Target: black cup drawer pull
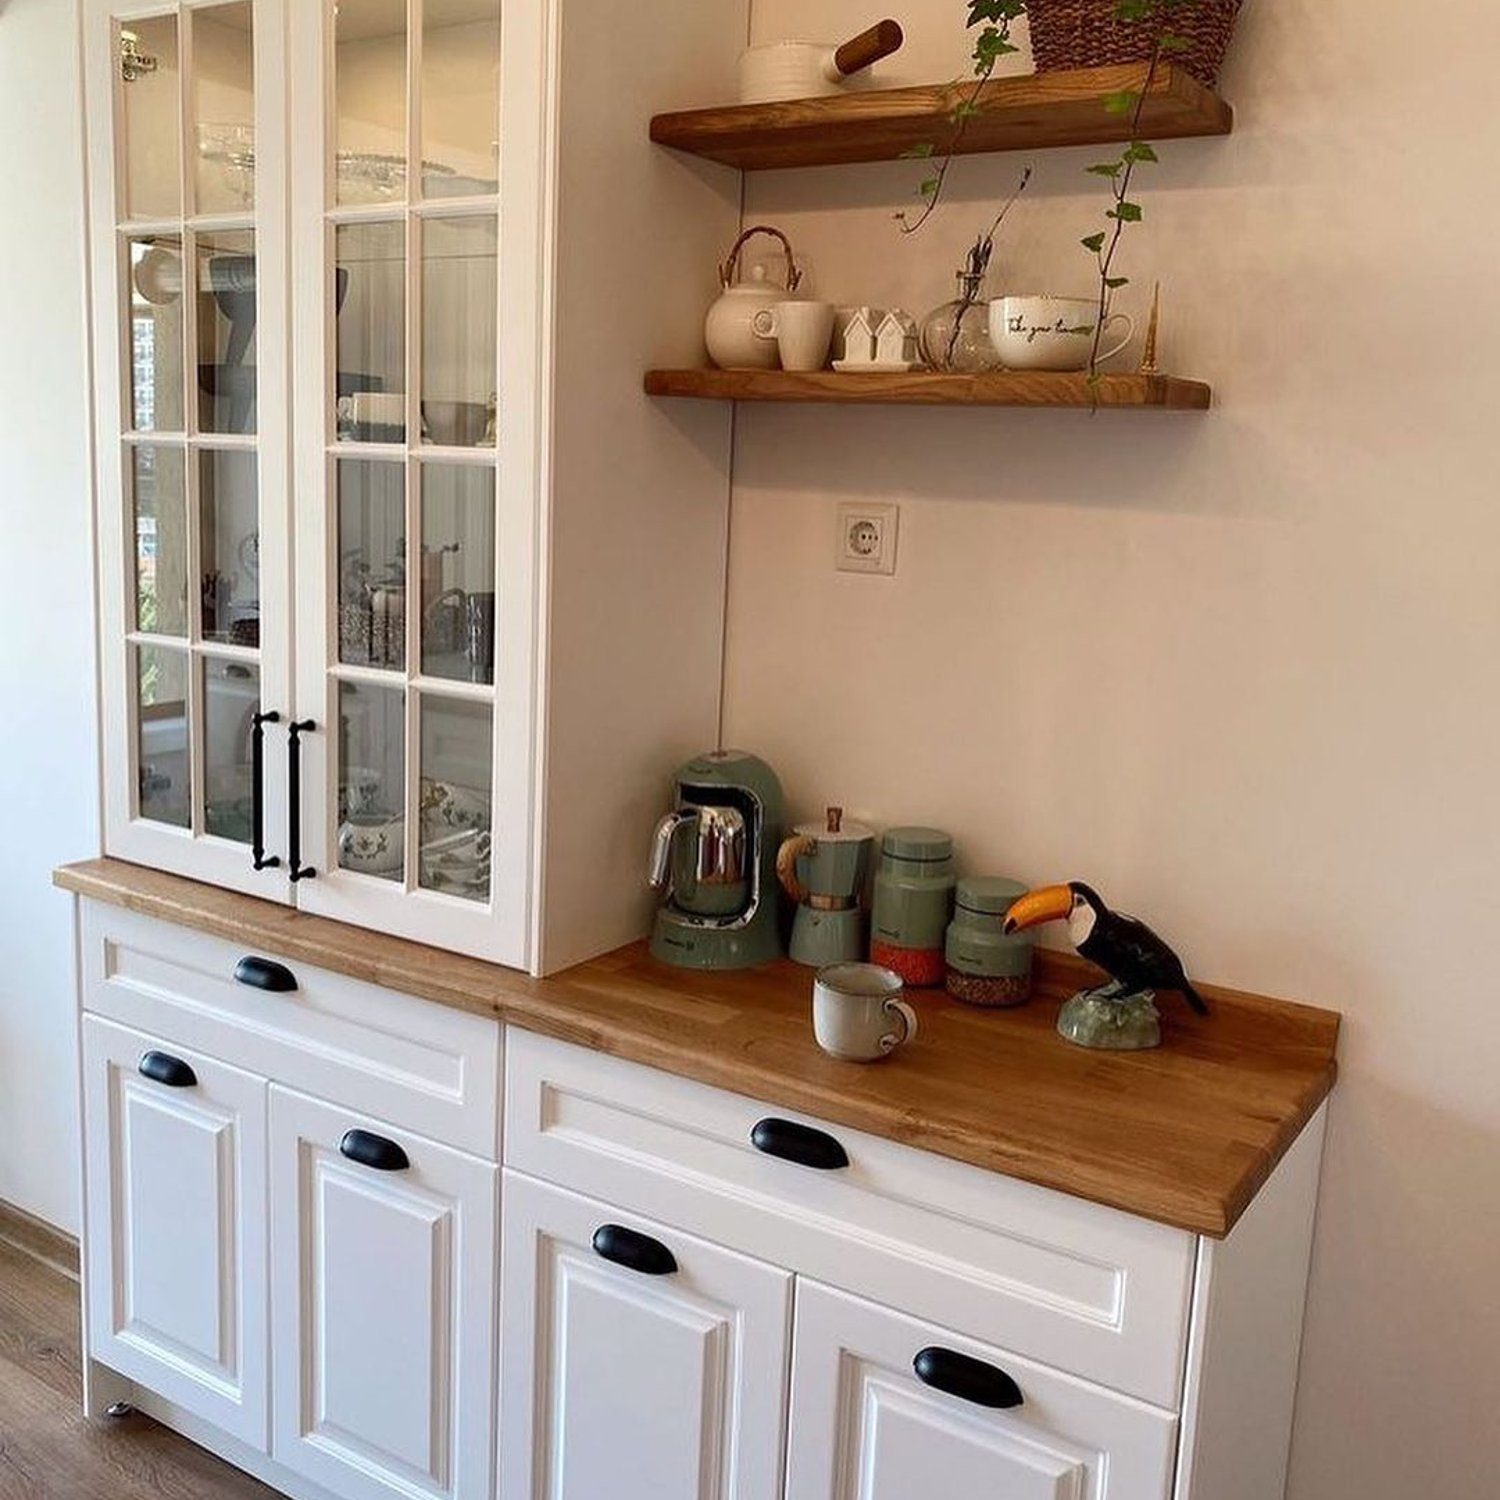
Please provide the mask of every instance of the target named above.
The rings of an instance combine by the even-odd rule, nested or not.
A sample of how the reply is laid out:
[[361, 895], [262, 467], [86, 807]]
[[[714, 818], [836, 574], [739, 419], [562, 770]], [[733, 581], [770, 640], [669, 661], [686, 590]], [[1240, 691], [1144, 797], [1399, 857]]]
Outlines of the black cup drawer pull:
[[768, 1116], [757, 1123], [751, 1133], [752, 1144], [760, 1151], [816, 1170], [835, 1170], [850, 1166], [848, 1155], [840, 1142], [826, 1132], [792, 1121]]
[[950, 1349], [930, 1345], [915, 1356], [913, 1367], [918, 1379], [927, 1385], [974, 1404], [994, 1409], [1009, 1409], [1023, 1405], [1023, 1395], [1015, 1380], [998, 1367]]
[[295, 976], [289, 968], [275, 961], [252, 955], [242, 958], [235, 967], [234, 978], [238, 983], [270, 992], [287, 993], [296, 991], [298, 986]]
[[143, 1076], [172, 1088], [188, 1088], [196, 1086], [197, 1078], [193, 1068], [181, 1059], [157, 1050], [146, 1051], [139, 1061], [138, 1070]]
[[603, 1258], [642, 1274], [655, 1276], [672, 1274], [678, 1271], [678, 1262], [669, 1247], [650, 1236], [617, 1224], [604, 1224], [595, 1231], [592, 1240], [593, 1250]]
[[343, 1135], [339, 1149], [345, 1157], [362, 1165], [383, 1171], [400, 1171], [410, 1167], [409, 1159], [403, 1148], [395, 1142], [377, 1134], [360, 1129], [351, 1129]]

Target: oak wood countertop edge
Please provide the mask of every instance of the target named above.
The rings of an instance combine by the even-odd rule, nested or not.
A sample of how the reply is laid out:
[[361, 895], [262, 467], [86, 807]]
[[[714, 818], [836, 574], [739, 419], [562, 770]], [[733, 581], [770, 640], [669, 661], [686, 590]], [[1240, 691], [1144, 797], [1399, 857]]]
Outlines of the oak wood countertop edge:
[[[957, 1005], [938, 994], [917, 997], [924, 1023], [917, 1042], [880, 1067], [838, 1063], [816, 1049], [801, 997], [811, 975], [786, 961], [762, 971], [706, 975], [656, 964], [638, 942], [545, 979], [108, 857], [59, 867], [52, 880], [65, 891], [379, 986], [498, 1020], [1211, 1238], [1225, 1238], [1335, 1084], [1339, 1015], [1328, 1010], [1203, 985], [1216, 1016], [1200, 1028], [1164, 1003], [1167, 1046], [1152, 1053], [1088, 1054], [1049, 1035], [1055, 1004], [1096, 972], [1072, 956], [1038, 949], [1036, 1000], [1022, 1010], [994, 1013]], [[1153, 1119], [1153, 1100], [1172, 1107]]]

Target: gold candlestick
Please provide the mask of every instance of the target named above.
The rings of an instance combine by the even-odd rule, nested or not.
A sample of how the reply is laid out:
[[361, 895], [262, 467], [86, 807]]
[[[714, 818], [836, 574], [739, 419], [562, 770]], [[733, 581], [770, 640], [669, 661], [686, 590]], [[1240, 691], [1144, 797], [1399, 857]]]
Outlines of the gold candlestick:
[[1157, 365], [1157, 355], [1160, 301], [1160, 285], [1159, 281], [1154, 285], [1152, 306], [1146, 334], [1138, 373], [1153, 376], [1159, 373]]

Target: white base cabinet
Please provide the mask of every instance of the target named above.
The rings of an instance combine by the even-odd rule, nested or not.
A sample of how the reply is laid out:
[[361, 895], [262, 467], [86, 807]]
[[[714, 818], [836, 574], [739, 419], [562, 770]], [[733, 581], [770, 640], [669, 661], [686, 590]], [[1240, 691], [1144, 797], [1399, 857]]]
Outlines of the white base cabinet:
[[266, 1220], [266, 1085], [264, 1080], [180, 1046], [87, 1015], [82, 1026], [87, 1209], [90, 1225], [85, 1273], [92, 1355], [250, 1445], [265, 1445], [267, 1424]]
[[1282, 1495], [1323, 1127], [1321, 1114], [1306, 1128], [1227, 1240], [1211, 1241], [636, 1065], [259, 954], [247, 973], [233, 945], [94, 902], [80, 917], [88, 1410], [127, 1399], [299, 1500], [912, 1500], [930, 1491], [1018, 1500], [1277, 1500]]
[[273, 1085], [270, 1105], [272, 1317], [275, 1332], [272, 1457], [350, 1500], [419, 1495], [441, 1497], [485, 1494], [490, 1463], [497, 1167], [406, 1133], [376, 1129], [351, 1112]]
[[780, 1494], [786, 1360], [793, 1275], [634, 1215], [508, 1172], [504, 1181], [502, 1407], [499, 1494], [546, 1497], [550, 1500], [587, 1500], [627, 1495], [704, 1500], [777, 1500]]
[[787, 1500], [911, 1500], [935, 1488], [944, 1493], [1032, 1500], [1165, 1500], [1171, 1484], [1176, 1428], [1173, 1415], [814, 1282], [799, 1282], [791, 1390], [791, 1423]]

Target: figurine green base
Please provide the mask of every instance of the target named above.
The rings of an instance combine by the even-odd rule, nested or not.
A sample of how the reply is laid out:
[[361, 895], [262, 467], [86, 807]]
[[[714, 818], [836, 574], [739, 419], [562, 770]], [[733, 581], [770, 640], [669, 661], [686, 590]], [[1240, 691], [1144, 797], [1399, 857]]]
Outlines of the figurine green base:
[[1059, 1034], [1076, 1045], [1099, 1050], [1142, 1050], [1157, 1047], [1161, 1042], [1160, 1022], [1153, 991], [1128, 991], [1116, 981], [1106, 986], [1080, 992], [1064, 1003], [1056, 1025]]

